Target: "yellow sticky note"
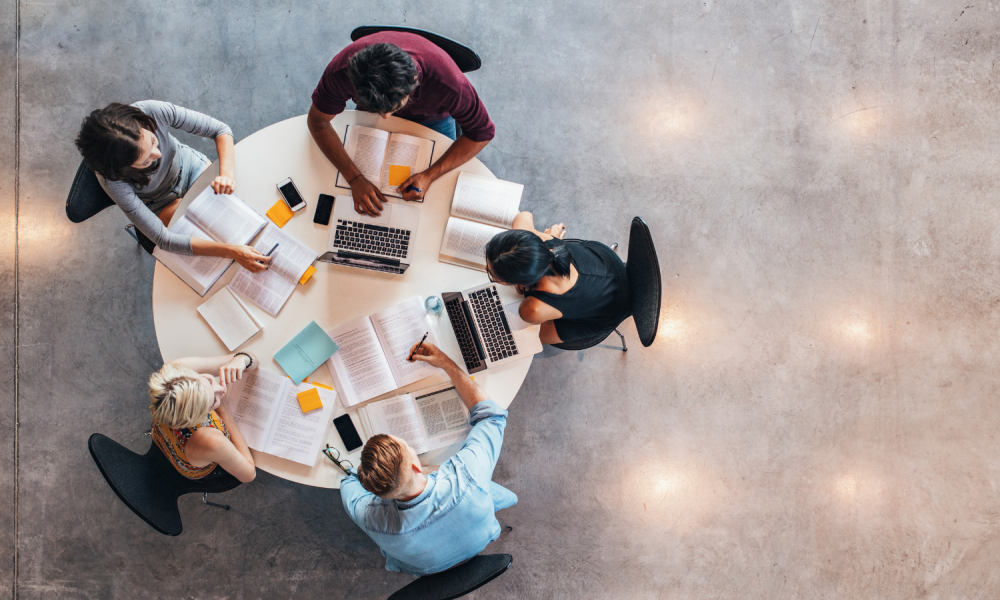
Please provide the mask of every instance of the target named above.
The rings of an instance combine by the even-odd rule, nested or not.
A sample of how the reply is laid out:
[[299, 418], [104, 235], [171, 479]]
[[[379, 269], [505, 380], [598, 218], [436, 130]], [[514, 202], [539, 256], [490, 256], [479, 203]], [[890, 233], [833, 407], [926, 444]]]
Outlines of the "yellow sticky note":
[[306, 413], [323, 407], [322, 401], [316, 388], [311, 388], [297, 394], [297, 398], [303, 412]]
[[333, 391], [334, 389], [333, 387], [319, 382], [313, 381], [309, 382], [309, 383], [315, 386], [328, 390]]
[[389, 179], [388, 184], [391, 186], [399, 186], [410, 177], [411, 170], [409, 166], [389, 165]]
[[312, 276], [316, 272], [316, 268], [310, 265], [307, 269], [302, 276], [299, 281], [300, 284], [305, 284]]
[[279, 200], [266, 212], [266, 216], [272, 220], [279, 228], [283, 227], [294, 215], [294, 212], [287, 206], [283, 200]]

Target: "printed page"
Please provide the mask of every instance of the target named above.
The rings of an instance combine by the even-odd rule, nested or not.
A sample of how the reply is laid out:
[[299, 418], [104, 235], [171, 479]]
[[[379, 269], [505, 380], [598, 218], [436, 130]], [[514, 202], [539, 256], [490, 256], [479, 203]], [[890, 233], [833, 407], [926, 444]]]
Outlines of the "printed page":
[[419, 342], [425, 333], [429, 334], [426, 340], [431, 343], [440, 346], [432, 324], [419, 297], [414, 297], [402, 303], [375, 313], [371, 317], [371, 321], [377, 334], [395, 380], [396, 387], [401, 387], [422, 379], [440, 373], [439, 369], [419, 361], [407, 362], [411, 345]]
[[420, 454], [428, 450], [419, 414], [410, 394], [401, 396], [373, 403], [359, 409], [364, 412], [371, 427], [370, 434], [389, 434], [406, 440], [416, 453]]
[[485, 246], [494, 236], [506, 230], [480, 223], [457, 218], [449, 217], [439, 254], [439, 261], [485, 271], [486, 264], [485, 253]]
[[[298, 386], [288, 385], [278, 409], [269, 440], [264, 451], [270, 454], [309, 466], [314, 465], [319, 453], [337, 396], [335, 392], [304, 383]], [[323, 407], [304, 414], [296, 394], [315, 387], [319, 393]]]
[[[184, 255], [168, 252], [158, 246], [154, 249], [153, 256], [159, 260], [199, 294], [203, 296], [222, 275], [232, 263], [232, 259], [220, 257]], [[209, 235], [184, 215], [178, 221], [170, 230], [180, 235], [187, 235], [204, 239], [210, 239]]]
[[453, 385], [449, 383], [411, 393], [419, 411], [427, 440], [427, 449], [432, 450], [447, 446], [465, 439], [471, 429], [468, 421], [469, 413]]
[[411, 175], [424, 171], [430, 167], [434, 143], [430, 140], [411, 136], [399, 133], [393, 133], [390, 137], [381, 176], [380, 188], [383, 194], [398, 197], [402, 197], [396, 190], [397, 186], [389, 184], [389, 165], [409, 166]]
[[242, 295], [272, 316], [277, 316], [277, 314], [293, 292], [297, 283], [289, 281], [276, 272], [270, 269], [257, 273], [252, 273], [241, 267], [234, 278], [230, 281], [229, 287]]
[[209, 186], [189, 205], [185, 214], [211, 236], [216, 241], [233, 244], [248, 244], [267, 222], [244, 202], [236, 195], [216, 194]]
[[461, 172], [458, 178], [453, 198], [451, 215], [510, 230], [514, 217], [519, 213], [519, 206], [523, 191], [524, 185], [482, 176], [467, 172]]
[[366, 317], [343, 324], [326, 332], [341, 349], [326, 362], [344, 407], [349, 407], [397, 389], [394, 377], [370, 319]]
[[292, 387], [289, 379], [259, 366], [256, 370], [244, 371], [242, 378], [229, 387], [225, 401], [241, 433], [250, 447], [256, 450], [265, 451], [271, 425], [286, 386]]
[[[357, 168], [369, 181], [378, 186], [381, 179], [381, 175], [390, 133], [388, 132], [358, 125], [349, 125], [346, 132], [345, 149]], [[336, 187], [346, 188], [350, 187], [346, 180], [338, 173]]]
[[263, 328], [249, 310], [228, 287], [224, 287], [213, 295], [210, 299], [198, 307], [198, 311], [231, 352], [244, 343]]
[[272, 255], [272, 261], [268, 269], [277, 273], [293, 283], [297, 283], [307, 269], [317, 258], [318, 254], [273, 224], [269, 222], [265, 228], [263, 233], [254, 246], [256, 250], [262, 254], [266, 254], [278, 243], [278, 247]]

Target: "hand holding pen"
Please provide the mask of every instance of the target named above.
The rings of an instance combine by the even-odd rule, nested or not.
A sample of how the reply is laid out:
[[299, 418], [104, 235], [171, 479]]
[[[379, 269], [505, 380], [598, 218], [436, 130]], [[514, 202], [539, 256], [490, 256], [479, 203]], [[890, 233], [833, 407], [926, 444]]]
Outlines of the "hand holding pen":
[[429, 334], [429, 332], [425, 332], [425, 333], [421, 340], [412, 348], [409, 356], [407, 360], [409, 362], [413, 362], [415, 353], [416, 354], [418, 350], [420, 350]]

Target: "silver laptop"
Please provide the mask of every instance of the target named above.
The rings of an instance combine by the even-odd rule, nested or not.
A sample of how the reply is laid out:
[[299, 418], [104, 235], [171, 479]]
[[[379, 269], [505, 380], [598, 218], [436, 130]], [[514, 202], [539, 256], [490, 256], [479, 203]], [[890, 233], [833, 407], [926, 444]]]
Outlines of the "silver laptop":
[[327, 250], [318, 260], [335, 264], [397, 274], [403, 274], [411, 263], [415, 243], [414, 238], [419, 221], [419, 211], [417, 207], [399, 204], [384, 203], [381, 216], [376, 217], [358, 214], [354, 209], [352, 196], [336, 196], [334, 204]]
[[490, 283], [459, 292], [450, 292], [441, 294], [469, 374], [528, 357], [542, 351], [538, 328], [521, 320], [517, 313], [518, 301], [505, 306], [496, 284]]

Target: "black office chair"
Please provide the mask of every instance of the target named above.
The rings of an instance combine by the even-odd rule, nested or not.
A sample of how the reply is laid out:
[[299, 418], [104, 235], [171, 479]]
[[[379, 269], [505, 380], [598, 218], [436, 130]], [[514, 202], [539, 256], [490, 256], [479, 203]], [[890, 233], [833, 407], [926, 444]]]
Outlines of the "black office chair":
[[[67, 200], [65, 210], [70, 221], [78, 224], [94, 216], [109, 207], [115, 205], [113, 201], [100, 185], [95, 174], [81, 162], [71, 187]], [[126, 230], [150, 255], [156, 245], [140, 231], [130, 224], [126, 228]]]
[[205, 479], [195, 480], [186, 478], [177, 471], [153, 442], [145, 455], [139, 455], [101, 434], [95, 433], [89, 438], [88, 445], [91, 454], [100, 471], [111, 488], [127, 507], [160, 533], [171, 536], [178, 536], [183, 530], [177, 501], [180, 496], [190, 493], [202, 493], [205, 504], [229, 510], [229, 506], [208, 501], [208, 494], [228, 491], [240, 485], [240, 481], [219, 468]]
[[384, 31], [394, 31], [412, 33], [424, 37], [442, 49], [451, 57], [462, 72], [466, 73], [478, 70], [482, 65], [481, 59], [474, 51], [462, 44], [438, 34], [415, 28], [392, 26], [359, 26], [351, 32], [351, 40], [356, 41], [361, 38], [372, 34]]
[[491, 555], [478, 555], [467, 562], [440, 573], [420, 577], [391, 595], [388, 600], [451, 600], [468, 594], [496, 578], [508, 569], [512, 563], [512, 556], [508, 554], [495, 554]]
[[[634, 320], [641, 341], [644, 347], [649, 347], [655, 339], [658, 327], [662, 290], [662, 282], [656, 252], [648, 226], [639, 216], [633, 218], [630, 232], [628, 258], [626, 266], [632, 298], [632, 306], [629, 314]], [[628, 351], [624, 336], [618, 329], [619, 325], [593, 337], [552, 345], [563, 350], [582, 350], [595, 346], [603, 341], [612, 333], [617, 333], [622, 343], [622, 351]]]

